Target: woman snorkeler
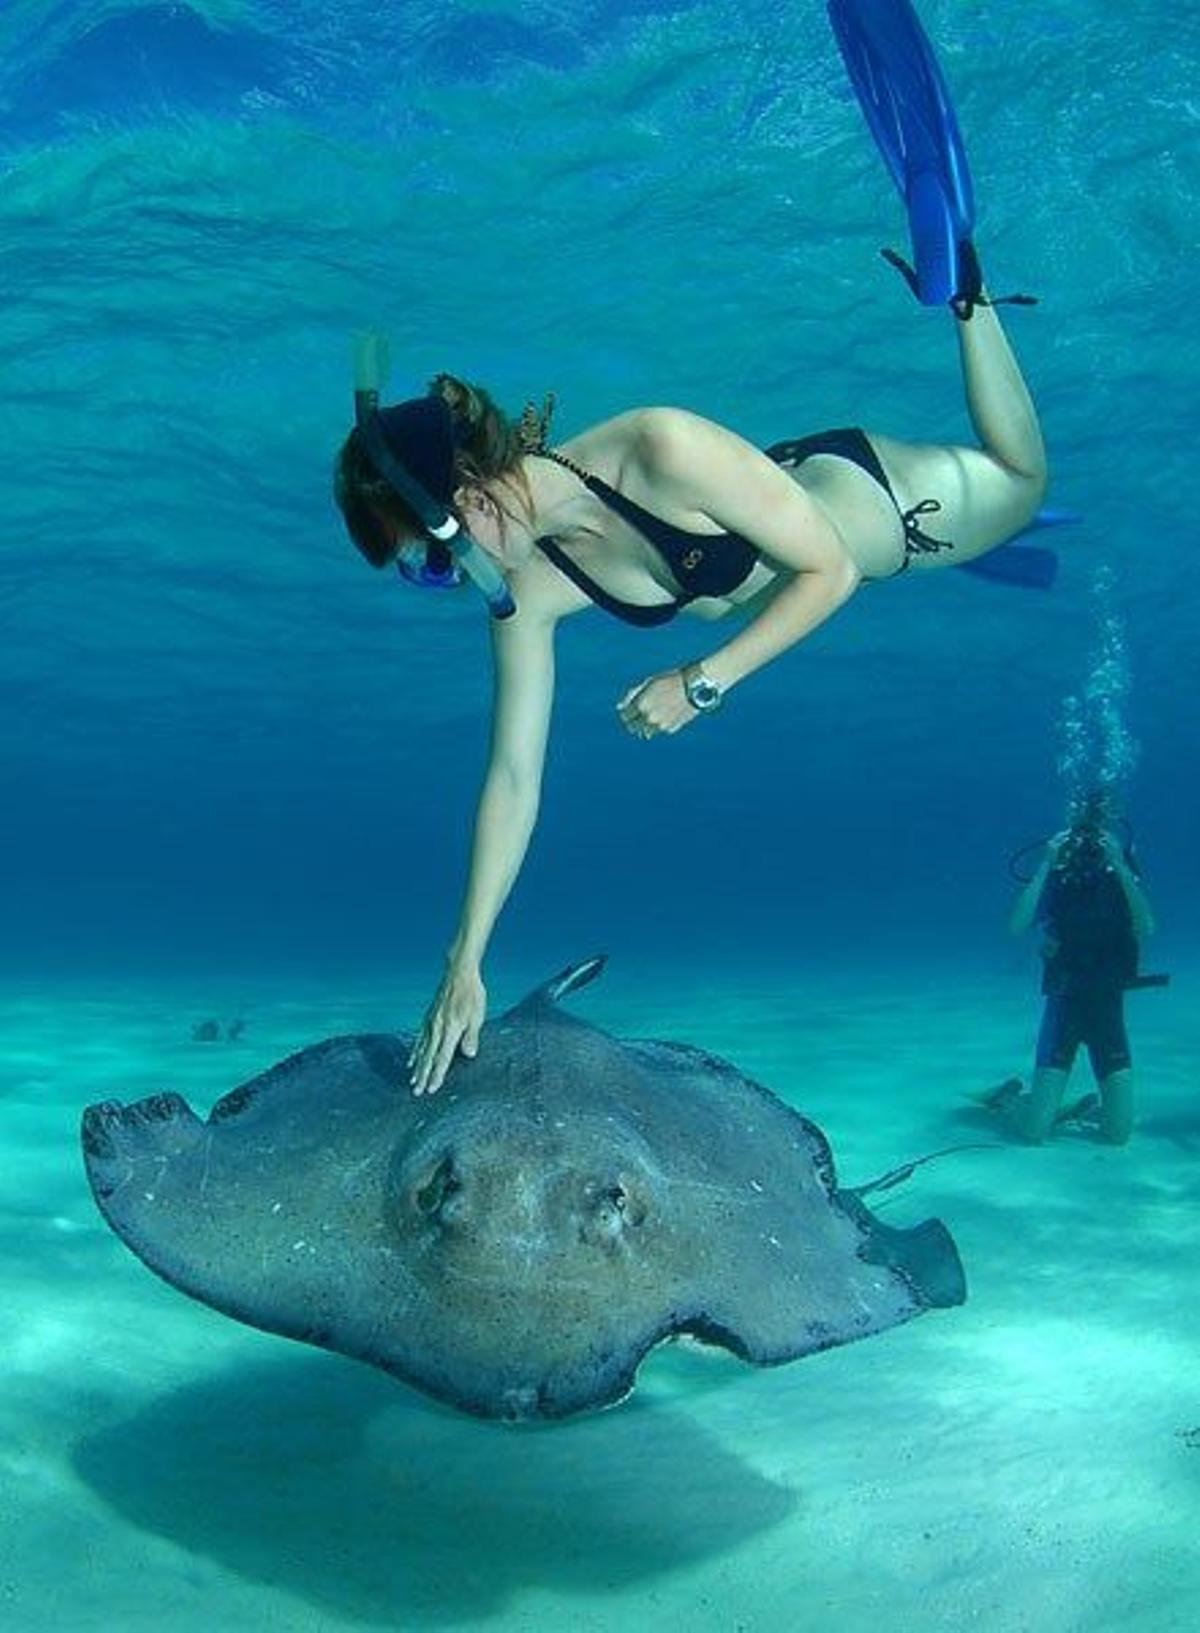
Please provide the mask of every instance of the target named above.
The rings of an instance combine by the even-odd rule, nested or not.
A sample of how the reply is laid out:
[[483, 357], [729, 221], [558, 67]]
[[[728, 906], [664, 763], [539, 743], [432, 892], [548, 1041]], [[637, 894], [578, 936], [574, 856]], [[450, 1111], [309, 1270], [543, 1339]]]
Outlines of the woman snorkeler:
[[554, 687], [554, 638], [560, 620], [595, 606], [634, 625], [657, 625], [685, 611], [707, 621], [742, 614], [736, 633], [707, 640], [695, 661], [637, 682], [615, 704], [622, 726], [641, 741], [675, 733], [718, 706], [728, 691], [802, 640], [867, 581], [973, 561], [1029, 526], [1047, 483], [1045, 451], [1033, 403], [995, 313], [976, 282], [972, 297], [953, 300], [965, 395], [979, 447], [910, 442], [853, 428], [826, 432], [760, 450], [729, 429], [678, 407], [635, 408], [552, 446], [548, 440], [549, 407], [511, 422], [484, 391], [443, 373], [426, 395], [379, 411], [370, 390], [359, 393], [359, 420], [338, 457], [334, 490], [352, 538], [367, 561], [423, 584], [455, 583], [465, 569], [485, 591], [493, 610], [494, 698], [490, 752], [476, 815], [465, 896], [446, 968], [413, 1050], [410, 1081], [417, 1095], [438, 1090], [458, 1050], [474, 1056], [487, 1006], [481, 968], [491, 932], [522, 864], [537, 816]]

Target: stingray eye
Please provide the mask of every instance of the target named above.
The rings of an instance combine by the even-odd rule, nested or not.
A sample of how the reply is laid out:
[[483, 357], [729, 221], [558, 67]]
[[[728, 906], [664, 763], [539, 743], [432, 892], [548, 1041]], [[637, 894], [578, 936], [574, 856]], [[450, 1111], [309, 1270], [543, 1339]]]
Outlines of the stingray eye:
[[421, 1213], [431, 1217], [441, 1213], [447, 1201], [461, 1189], [461, 1183], [456, 1174], [452, 1157], [447, 1153], [435, 1167], [429, 1177], [415, 1192], [415, 1202]]
[[620, 1180], [595, 1188], [589, 1218], [584, 1234], [586, 1239], [616, 1244], [626, 1230], [641, 1224], [645, 1217], [645, 1208], [634, 1193]]
[[623, 1227], [636, 1227], [644, 1223], [647, 1211], [643, 1198], [639, 1195], [637, 1187], [631, 1188], [623, 1181], [616, 1181], [608, 1187], [603, 1194], [604, 1201], [613, 1209]]

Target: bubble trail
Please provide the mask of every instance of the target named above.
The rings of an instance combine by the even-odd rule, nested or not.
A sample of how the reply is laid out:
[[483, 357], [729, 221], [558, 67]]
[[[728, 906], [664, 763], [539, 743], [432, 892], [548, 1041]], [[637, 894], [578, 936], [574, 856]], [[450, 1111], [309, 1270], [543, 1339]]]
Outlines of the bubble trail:
[[1097, 568], [1090, 587], [1094, 625], [1093, 638], [1083, 685], [1063, 697], [1058, 724], [1060, 744], [1056, 767], [1063, 783], [1069, 813], [1077, 814], [1090, 791], [1099, 792], [1116, 801], [1136, 766], [1139, 748], [1125, 718], [1131, 682], [1123, 619], [1117, 603], [1115, 573], [1107, 565]]

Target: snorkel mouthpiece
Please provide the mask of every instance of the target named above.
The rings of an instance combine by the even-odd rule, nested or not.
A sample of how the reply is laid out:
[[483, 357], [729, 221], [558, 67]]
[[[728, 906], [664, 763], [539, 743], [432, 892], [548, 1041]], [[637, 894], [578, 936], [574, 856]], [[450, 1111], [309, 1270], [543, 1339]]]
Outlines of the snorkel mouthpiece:
[[402, 545], [396, 556], [396, 569], [406, 581], [423, 588], [444, 589], [455, 588], [462, 583], [463, 575], [447, 548], [439, 546], [431, 548], [415, 542]]
[[[516, 605], [506, 581], [495, 564], [460, 523], [447, 504], [433, 495], [408, 467], [388, 434], [385, 418], [378, 405], [388, 368], [388, 347], [383, 335], [371, 331], [354, 337], [354, 393], [356, 425], [366, 451], [377, 472], [411, 510], [434, 547], [406, 546], [397, 557], [397, 567], [404, 579], [428, 588], [449, 588], [460, 584], [464, 573], [480, 591], [493, 618], [506, 619], [515, 613]], [[448, 418], [449, 410], [439, 397], [429, 397], [412, 405], [435, 405]]]

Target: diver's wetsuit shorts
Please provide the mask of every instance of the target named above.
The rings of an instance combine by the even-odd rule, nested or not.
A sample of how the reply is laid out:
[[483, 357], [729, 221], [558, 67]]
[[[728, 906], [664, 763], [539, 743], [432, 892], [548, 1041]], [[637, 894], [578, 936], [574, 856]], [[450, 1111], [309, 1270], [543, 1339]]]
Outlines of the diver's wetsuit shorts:
[[1124, 1017], [1123, 990], [1114, 986], [1097, 989], [1047, 996], [1038, 1040], [1036, 1060], [1038, 1066], [1069, 1071], [1081, 1043], [1087, 1046], [1093, 1071], [1098, 1082], [1132, 1065]]

